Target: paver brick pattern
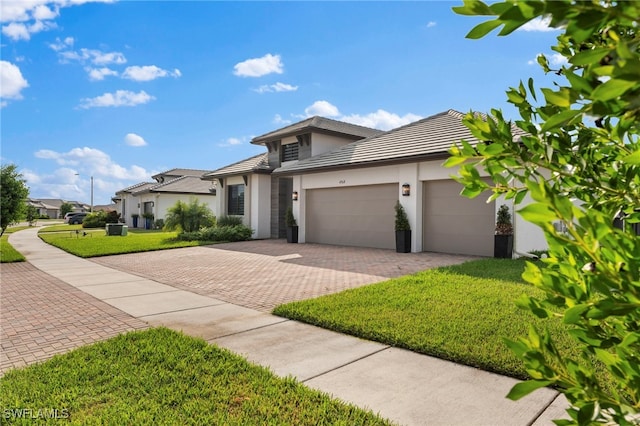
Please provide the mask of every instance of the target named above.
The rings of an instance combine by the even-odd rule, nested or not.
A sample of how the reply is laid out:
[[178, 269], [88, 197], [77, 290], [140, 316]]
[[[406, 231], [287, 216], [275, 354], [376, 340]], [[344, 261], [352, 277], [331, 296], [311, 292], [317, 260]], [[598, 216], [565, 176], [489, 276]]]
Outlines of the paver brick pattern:
[[257, 310], [269, 312], [279, 304], [321, 296], [436, 267], [461, 263], [474, 257], [433, 253], [400, 253], [390, 250], [311, 244], [287, 244], [285, 240], [257, 240], [252, 241], [94, 258], [94, 262], [186, 290]]
[[10, 369], [23, 366], [48, 359], [59, 353], [64, 353], [81, 346], [110, 338], [127, 331], [148, 328], [144, 321], [137, 319], [39, 270], [29, 263], [22, 263], [2, 264], [2, 280], [0, 290], [0, 376]]

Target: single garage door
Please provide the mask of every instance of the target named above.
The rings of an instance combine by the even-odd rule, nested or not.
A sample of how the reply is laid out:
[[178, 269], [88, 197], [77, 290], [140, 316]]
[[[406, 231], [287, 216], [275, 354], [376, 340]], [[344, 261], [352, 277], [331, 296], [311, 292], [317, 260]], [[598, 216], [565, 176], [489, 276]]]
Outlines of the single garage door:
[[398, 195], [398, 184], [377, 185], [337, 188], [329, 188], [308, 190], [306, 196], [306, 241], [315, 243], [395, 249], [394, 208]]
[[423, 194], [423, 247], [424, 251], [487, 256], [493, 256], [495, 221], [495, 202], [486, 203], [487, 196], [480, 196], [474, 199], [470, 199], [459, 195], [462, 188], [460, 184], [452, 180], [424, 181]]

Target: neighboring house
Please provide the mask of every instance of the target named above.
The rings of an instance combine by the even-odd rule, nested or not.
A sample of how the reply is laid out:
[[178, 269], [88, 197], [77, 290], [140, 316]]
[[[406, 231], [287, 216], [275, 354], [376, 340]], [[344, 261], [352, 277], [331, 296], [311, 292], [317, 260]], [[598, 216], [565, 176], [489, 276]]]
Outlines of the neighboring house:
[[208, 171], [203, 170], [183, 169], [172, 169], [165, 172], [152, 176], [155, 182], [142, 182], [119, 191], [113, 199], [117, 211], [128, 226], [133, 227], [134, 223], [133, 214], [138, 215], [137, 227], [144, 227], [143, 215], [152, 214], [155, 219], [164, 219], [169, 208], [175, 205], [177, 201], [189, 202], [196, 197], [200, 203], [205, 203], [216, 215], [216, 191], [210, 182], [203, 181], [200, 177]]
[[326, 153], [358, 140], [381, 133], [377, 130], [316, 116], [255, 138], [250, 143], [266, 146], [267, 152], [205, 174], [202, 179], [214, 182], [217, 186], [218, 195], [217, 200], [218, 206], [217, 211], [221, 214], [243, 216], [245, 224], [253, 229], [253, 238], [282, 238], [287, 233], [284, 221], [284, 213], [292, 204], [293, 178], [285, 176], [281, 177], [271, 175], [274, 169]]
[[35, 207], [39, 215], [45, 215], [52, 219], [59, 219], [63, 216], [60, 212], [61, 204], [67, 203], [72, 205], [72, 212], [86, 212], [90, 210], [90, 206], [86, 204], [75, 201], [71, 201], [60, 199], [38, 199], [28, 198], [27, 204]]
[[[462, 187], [450, 177], [458, 170], [445, 168], [441, 165], [448, 156], [448, 149], [463, 138], [472, 144], [480, 143], [462, 123], [463, 113], [450, 110], [386, 132], [381, 132], [331, 120], [315, 117], [253, 139], [252, 143], [266, 146], [268, 153], [205, 174], [202, 179], [218, 181], [218, 211], [228, 214], [240, 214], [254, 231], [254, 238], [282, 238], [284, 231], [283, 215], [287, 207], [292, 205], [299, 227], [299, 242], [306, 242], [394, 249], [394, 204], [399, 200], [407, 212], [412, 230], [412, 252], [427, 251], [492, 256], [496, 214], [501, 201], [487, 202], [488, 194], [470, 200], [459, 195]], [[521, 253], [547, 247], [541, 230], [513, 215], [515, 232], [514, 250]], [[403, 196], [402, 185], [409, 185], [409, 195]], [[237, 210], [241, 193], [244, 209]]]

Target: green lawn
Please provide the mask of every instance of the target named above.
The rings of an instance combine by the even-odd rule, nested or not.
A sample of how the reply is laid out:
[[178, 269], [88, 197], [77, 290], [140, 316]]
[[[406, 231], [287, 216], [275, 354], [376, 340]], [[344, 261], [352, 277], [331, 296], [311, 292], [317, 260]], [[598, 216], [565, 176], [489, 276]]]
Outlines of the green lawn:
[[8, 227], [0, 239], [0, 263], [4, 263], [21, 262], [25, 261], [24, 256], [20, 253], [8, 242], [8, 238], [11, 233], [21, 230], [30, 228], [27, 226], [17, 226], [15, 227]]
[[557, 339], [561, 348], [569, 353], [577, 349], [560, 319], [540, 321], [527, 311], [517, 308], [513, 302], [523, 294], [541, 295], [540, 290], [524, 283], [520, 278], [525, 261], [484, 259], [455, 266], [425, 271], [391, 280], [315, 299], [282, 305], [273, 310], [275, 314], [353, 335], [476, 367], [520, 378], [527, 378], [523, 365], [504, 343], [503, 338], [515, 339], [528, 333], [528, 325], [532, 323], [542, 329], [547, 326]]
[[177, 233], [171, 232], [136, 230], [129, 230], [128, 236], [106, 236], [105, 229], [85, 229], [78, 225], [64, 225], [45, 228], [39, 232], [40, 238], [46, 242], [79, 257], [87, 258], [108, 255], [150, 251], [184, 247], [215, 244], [214, 242], [192, 241], [180, 241], [176, 239]]
[[186, 336], [164, 328], [158, 328], [124, 334], [110, 340], [81, 348], [43, 363], [11, 371], [0, 379], [0, 403], [6, 423], [34, 424], [32, 420], [14, 418], [25, 409], [56, 411], [57, 415], [74, 424], [94, 424], [131, 425], [142, 424], [165, 425], [241, 425], [256, 424], [289, 425], [380, 425], [389, 423], [373, 414], [331, 398], [326, 395], [308, 388], [292, 379], [279, 379], [266, 369], [252, 364], [228, 351], [208, 344], [203, 340]]

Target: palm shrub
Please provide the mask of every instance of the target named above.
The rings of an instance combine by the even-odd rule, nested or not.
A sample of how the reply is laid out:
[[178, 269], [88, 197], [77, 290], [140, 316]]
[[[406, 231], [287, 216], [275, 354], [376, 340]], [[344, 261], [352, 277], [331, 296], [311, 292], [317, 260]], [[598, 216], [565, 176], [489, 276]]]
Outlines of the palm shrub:
[[242, 225], [243, 223], [243, 218], [240, 216], [236, 216], [222, 215], [224, 216], [220, 216], [217, 220], [217, 226], [235, 226]]
[[209, 227], [214, 225], [216, 220], [212, 212], [205, 203], [199, 203], [198, 198], [191, 198], [188, 204], [178, 200], [175, 205], [169, 208], [164, 219], [164, 229], [170, 231], [179, 230], [185, 233], [190, 233], [195, 232], [205, 227]]

